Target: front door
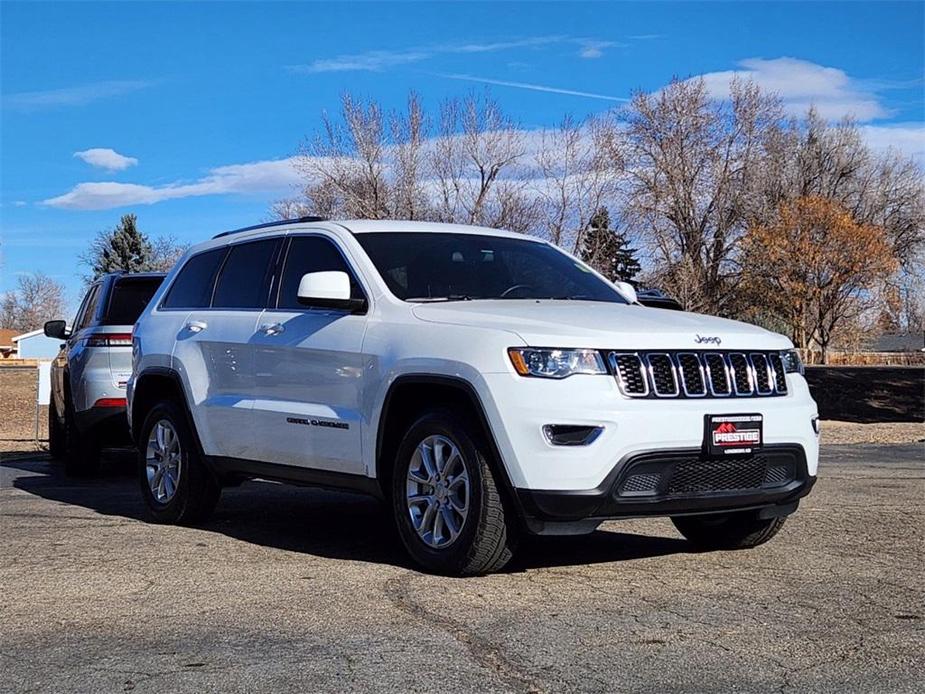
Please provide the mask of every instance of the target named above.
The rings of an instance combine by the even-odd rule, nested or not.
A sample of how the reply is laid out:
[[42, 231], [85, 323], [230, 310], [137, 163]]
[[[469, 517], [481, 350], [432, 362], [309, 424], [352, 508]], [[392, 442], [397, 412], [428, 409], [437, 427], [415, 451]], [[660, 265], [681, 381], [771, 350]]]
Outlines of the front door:
[[305, 308], [298, 303], [297, 292], [302, 275], [311, 272], [337, 270], [348, 272], [353, 279], [354, 292], [362, 297], [362, 291], [341, 251], [332, 239], [320, 235], [291, 236], [285, 256], [276, 306], [263, 312], [255, 341], [256, 379], [253, 409], [257, 458], [262, 461], [351, 474], [365, 474], [361, 448], [361, 399], [365, 360], [362, 349], [367, 317], [339, 310]]

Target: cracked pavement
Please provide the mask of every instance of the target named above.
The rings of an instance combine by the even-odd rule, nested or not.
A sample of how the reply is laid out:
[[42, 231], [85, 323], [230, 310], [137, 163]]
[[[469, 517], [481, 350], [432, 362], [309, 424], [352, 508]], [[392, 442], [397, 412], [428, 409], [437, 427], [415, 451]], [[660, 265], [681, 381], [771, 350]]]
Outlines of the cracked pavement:
[[925, 649], [925, 509], [925, 445], [907, 445], [825, 446], [819, 483], [775, 540], [752, 551], [693, 554], [666, 519], [611, 522], [589, 537], [530, 540], [508, 572], [476, 579], [450, 579], [422, 574], [410, 567], [378, 503], [361, 497], [255, 481], [225, 491], [214, 520], [197, 529], [144, 523], [130, 457], [112, 456], [101, 479], [73, 482], [41, 453], [4, 454], [0, 472], [0, 691], [37, 692], [271, 691], [638, 692], [722, 691], [919, 692]]

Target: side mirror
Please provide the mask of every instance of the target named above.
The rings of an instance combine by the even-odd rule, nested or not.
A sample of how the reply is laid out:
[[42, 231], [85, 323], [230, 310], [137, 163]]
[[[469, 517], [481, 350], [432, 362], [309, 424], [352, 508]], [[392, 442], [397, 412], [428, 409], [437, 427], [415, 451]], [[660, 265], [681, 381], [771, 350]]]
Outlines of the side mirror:
[[621, 281], [616, 281], [614, 283], [619, 292], [632, 304], [638, 303], [637, 295], [634, 287], [627, 282]]
[[65, 339], [70, 336], [70, 332], [67, 328], [66, 321], [62, 320], [54, 320], [50, 321], [47, 321], [44, 325], [43, 331], [46, 336], [56, 339]]
[[356, 312], [365, 308], [366, 300], [351, 298], [350, 276], [346, 273], [341, 271], [323, 271], [305, 274], [301, 279], [298, 290], [298, 302], [305, 306], [312, 307], [342, 309]]

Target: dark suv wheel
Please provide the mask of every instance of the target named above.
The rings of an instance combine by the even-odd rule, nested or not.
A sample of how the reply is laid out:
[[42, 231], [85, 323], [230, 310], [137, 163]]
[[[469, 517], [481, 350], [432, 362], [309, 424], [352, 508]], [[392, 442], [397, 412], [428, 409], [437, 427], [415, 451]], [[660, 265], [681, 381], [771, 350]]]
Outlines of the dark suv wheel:
[[100, 466], [100, 454], [101, 450], [97, 439], [93, 431], [81, 431], [77, 424], [75, 415], [71, 405], [69, 394], [66, 394], [67, 401], [65, 405], [65, 436], [66, 446], [65, 471], [67, 475], [77, 477], [88, 477], [98, 473]]
[[489, 462], [492, 452], [478, 429], [465, 417], [453, 411], [442, 410], [424, 415], [408, 428], [397, 451], [392, 478], [391, 495], [393, 512], [401, 540], [414, 560], [427, 570], [450, 575], [474, 575], [499, 570], [511, 559], [515, 542], [515, 533]]
[[773, 538], [783, 526], [785, 521], [784, 517], [765, 519], [759, 518], [756, 512], [738, 512], [732, 513], [697, 516], [681, 516], [672, 518], [674, 525], [683, 536], [697, 548], [704, 550], [727, 549], [748, 549], [762, 544]]
[[192, 524], [203, 521], [212, 514], [220, 495], [220, 487], [201, 459], [197, 446], [184, 414], [174, 401], [163, 401], [154, 406], [145, 419], [138, 441], [138, 469], [141, 492], [153, 520], [161, 523]]
[[53, 396], [48, 407], [48, 431], [49, 453], [53, 459], [62, 459], [66, 454], [67, 448], [67, 444], [65, 428], [62, 424], [59, 419], [57, 408]]

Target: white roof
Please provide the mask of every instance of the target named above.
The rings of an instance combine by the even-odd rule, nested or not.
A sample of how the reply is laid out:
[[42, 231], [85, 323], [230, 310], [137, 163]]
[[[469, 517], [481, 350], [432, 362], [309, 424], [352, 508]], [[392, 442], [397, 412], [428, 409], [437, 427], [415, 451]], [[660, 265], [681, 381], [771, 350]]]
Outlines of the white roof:
[[38, 329], [16, 336], [12, 337], [11, 340], [14, 343], [24, 339], [30, 338], [39, 335], [44, 335], [44, 329]]

